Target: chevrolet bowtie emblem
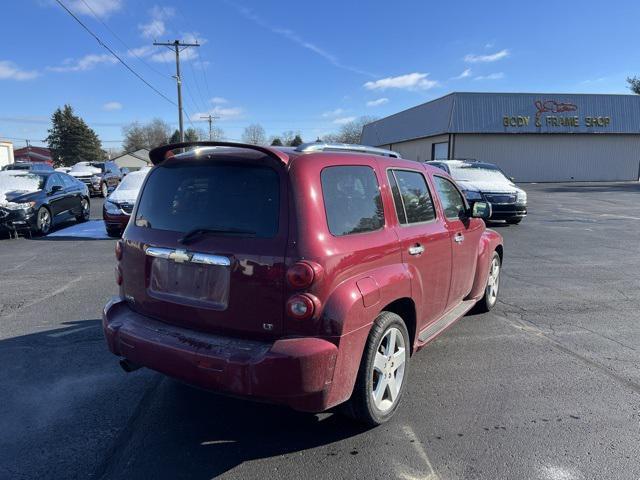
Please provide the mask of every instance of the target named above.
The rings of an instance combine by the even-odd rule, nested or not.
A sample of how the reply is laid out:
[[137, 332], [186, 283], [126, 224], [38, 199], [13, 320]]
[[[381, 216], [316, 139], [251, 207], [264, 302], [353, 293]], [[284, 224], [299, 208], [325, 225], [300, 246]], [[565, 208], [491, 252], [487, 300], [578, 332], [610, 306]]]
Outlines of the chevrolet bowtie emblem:
[[182, 263], [190, 261], [191, 257], [192, 256], [185, 251], [187, 250], [179, 250], [179, 249], [172, 252], [168, 255], [168, 259], [172, 260], [177, 263]]

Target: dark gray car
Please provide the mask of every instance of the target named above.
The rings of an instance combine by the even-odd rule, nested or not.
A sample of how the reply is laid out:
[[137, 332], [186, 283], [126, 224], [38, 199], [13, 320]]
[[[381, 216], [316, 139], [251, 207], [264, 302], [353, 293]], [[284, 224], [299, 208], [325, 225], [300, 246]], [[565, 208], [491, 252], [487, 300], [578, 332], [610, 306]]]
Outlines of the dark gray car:
[[510, 224], [519, 224], [527, 214], [527, 195], [525, 191], [514, 184], [512, 180], [497, 166], [491, 163], [468, 160], [441, 160], [426, 162], [431, 165], [442, 169], [451, 175], [462, 190], [470, 204], [476, 201], [486, 201], [491, 203], [492, 207], [491, 220], [504, 220]]

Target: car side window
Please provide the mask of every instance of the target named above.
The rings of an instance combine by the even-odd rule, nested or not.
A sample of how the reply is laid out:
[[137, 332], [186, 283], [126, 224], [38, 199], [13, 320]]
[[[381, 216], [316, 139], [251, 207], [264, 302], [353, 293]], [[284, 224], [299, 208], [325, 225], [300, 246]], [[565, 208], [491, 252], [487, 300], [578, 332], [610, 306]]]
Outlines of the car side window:
[[383, 209], [379, 185], [375, 174], [372, 168], [367, 166], [335, 166], [323, 169], [321, 175], [321, 181], [327, 220], [329, 229], [332, 234], [338, 236], [375, 231], [382, 228], [384, 221]]
[[51, 191], [54, 186], [59, 186], [63, 188], [65, 188], [64, 187], [63, 183], [58, 174], [53, 174], [55, 175], [50, 175], [50, 176], [47, 182], [47, 186], [46, 187], [48, 191]]
[[76, 185], [72, 177], [71, 177], [67, 175], [58, 175], [59, 178], [61, 178], [65, 188], [69, 188], [76, 187]]
[[396, 210], [400, 224], [409, 224], [427, 222], [435, 219], [436, 216], [431, 195], [424, 176], [420, 172], [405, 170], [388, 170], [389, 181], [391, 186]]
[[461, 194], [451, 181], [439, 176], [434, 176], [434, 182], [442, 204], [445, 215], [448, 219], [457, 219], [466, 213], [466, 204]]

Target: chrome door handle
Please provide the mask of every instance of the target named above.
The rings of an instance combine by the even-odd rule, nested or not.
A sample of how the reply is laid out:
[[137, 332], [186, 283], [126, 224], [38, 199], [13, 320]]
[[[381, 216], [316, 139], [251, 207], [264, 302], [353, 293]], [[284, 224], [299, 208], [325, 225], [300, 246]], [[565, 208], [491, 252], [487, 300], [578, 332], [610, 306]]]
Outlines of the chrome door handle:
[[456, 234], [454, 238], [455, 242], [460, 243], [464, 241], [464, 235], [463, 235], [459, 233], [457, 234]]
[[410, 255], [419, 255], [423, 253], [424, 252], [424, 248], [422, 245], [418, 244], [417, 243], [416, 245], [409, 247], [408, 251]]

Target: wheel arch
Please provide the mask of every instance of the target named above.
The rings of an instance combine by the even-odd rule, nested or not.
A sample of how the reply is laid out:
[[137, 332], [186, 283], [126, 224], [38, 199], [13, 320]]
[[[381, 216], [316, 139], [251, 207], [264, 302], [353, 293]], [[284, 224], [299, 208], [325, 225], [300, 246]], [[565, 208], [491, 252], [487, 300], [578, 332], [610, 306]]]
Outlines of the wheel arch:
[[497, 252], [502, 263], [504, 253], [503, 248], [502, 237], [496, 232], [490, 229], [486, 229], [483, 233], [480, 240], [476, 270], [472, 289], [465, 299], [473, 299], [478, 300], [484, 293], [490, 263], [494, 252]]
[[408, 297], [403, 297], [393, 301], [384, 306], [377, 315], [385, 311], [394, 313], [401, 317], [405, 324], [410, 337], [411, 353], [412, 355], [414, 352], [417, 324], [416, 309], [414, 301]]

